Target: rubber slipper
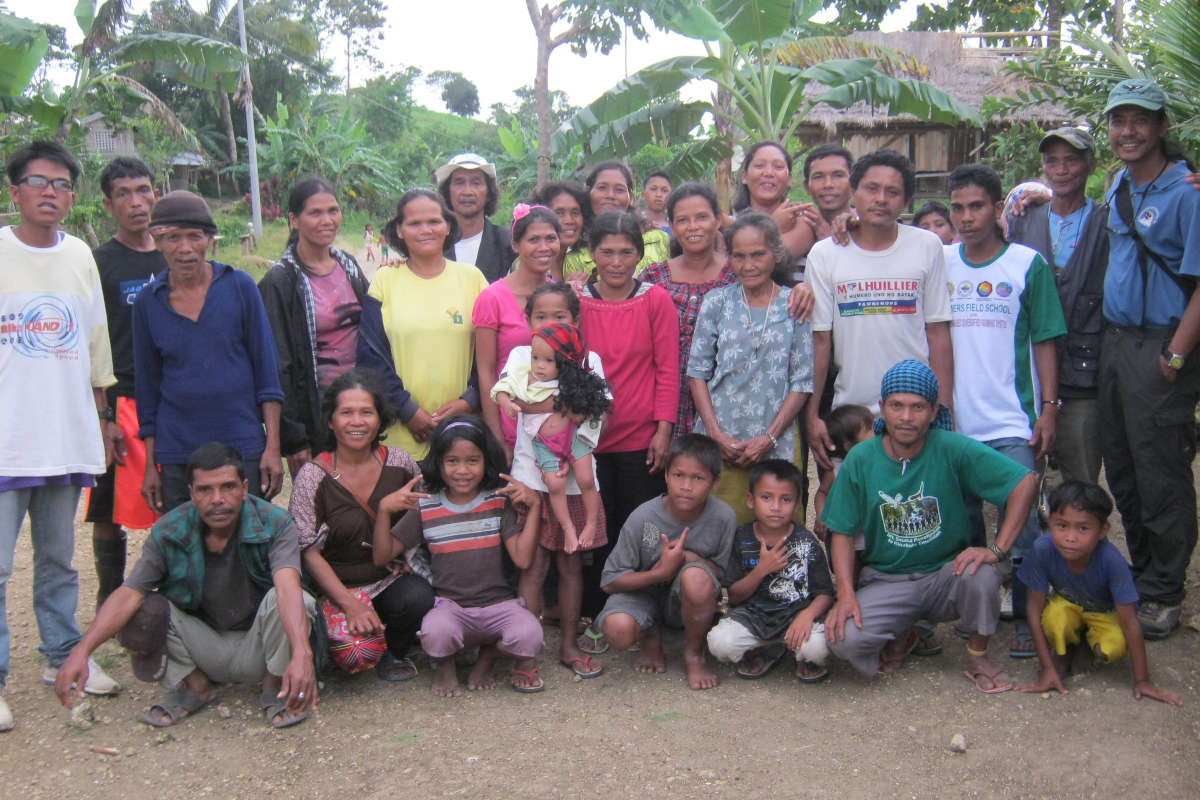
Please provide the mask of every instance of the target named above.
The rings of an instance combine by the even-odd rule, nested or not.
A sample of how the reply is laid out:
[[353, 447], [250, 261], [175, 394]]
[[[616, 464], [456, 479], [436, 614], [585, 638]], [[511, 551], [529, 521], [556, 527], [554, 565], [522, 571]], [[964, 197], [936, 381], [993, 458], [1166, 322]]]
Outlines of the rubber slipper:
[[920, 638], [917, 629], [910, 628], [886, 645], [881, 653], [881, 660], [877, 670], [877, 675], [887, 675], [899, 669], [908, 655], [912, 652], [919, 642]]
[[826, 680], [829, 674], [828, 668], [823, 665], [818, 665], [811, 662], [802, 662], [797, 663], [796, 677], [803, 683], [817, 683]]
[[413, 661], [407, 657], [398, 659], [387, 652], [375, 668], [377, 676], [382, 680], [394, 682], [398, 682], [410, 680], [418, 675], [418, 671]]
[[1036, 646], [1030, 630], [1027, 625], [1021, 625], [1019, 624], [1014, 626], [1014, 638], [1009, 651], [1010, 658], [1017, 659], [1026, 659], [1033, 658], [1037, 656]]
[[260, 697], [260, 705], [264, 712], [264, 720], [274, 728], [281, 729], [296, 725], [306, 720], [308, 715], [306, 711], [298, 714], [293, 714], [287, 710], [286, 698], [281, 699], [276, 697], [278, 690], [264, 688]]
[[576, 657], [559, 662], [569, 668], [578, 676], [585, 679], [596, 677], [603, 673], [604, 669], [603, 665], [592, 663], [592, 656], [586, 656], [582, 658]]
[[[138, 721], [156, 728], [163, 728], [173, 726], [186, 717], [194, 714], [217, 701], [218, 697], [215, 693], [210, 699], [203, 699], [183, 684], [179, 684], [163, 700], [150, 706], [138, 719]], [[161, 719], [155, 712], [157, 711], [166, 716], [166, 720]]]
[[518, 686], [515, 681], [510, 684], [514, 691], [521, 693], [537, 693], [543, 691], [545, 687], [544, 681], [538, 676], [538, 668], [534, 667], [528, 670], [522, 670], [514, 667], [511, 671], [512, 677], [523, 677], [532, 684], [525, 686]]
[[[973, 682], [976, 688], [983, 693], [988, 694], [1004, 693], [1013, 689], [1014, 685], [1011, 679], [999, 666], [989, 665], [993, 669], [990, 671], [972, 666], [964, 670], [964, 675]], [[982, 685], [985, 680], [990, 686], [986, 688]]]
[[[774, 645], [762, 649], [750, 662], [744, 656], [735, 672], [738, 677], [751, 680], [761, 678], [768, 674], [778, 663], [786, 651], [786, 648]], [[754, 669], [752, 665], [757, 660], [759, 669]]]
[[595, 631], [593, 628], [589, 627], [577, 638], [577, 647], [586, 654], [597, 655], [605, 654], [610, 648], [610, 645], [603, 633]]

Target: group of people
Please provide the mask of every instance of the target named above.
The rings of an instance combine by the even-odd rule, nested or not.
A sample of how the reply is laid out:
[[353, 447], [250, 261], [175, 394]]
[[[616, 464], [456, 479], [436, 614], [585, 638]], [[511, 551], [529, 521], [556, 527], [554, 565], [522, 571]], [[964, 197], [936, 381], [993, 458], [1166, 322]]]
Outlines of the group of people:
[[[837, 143], [812, 148], [802, 165], [811, 204], [791, 202], [792, 156], [777, 142], [747, 148], [732, 216], [723, 213], [712, 187], [651, 174], [642, 185], [646, 214], [634, 210], [634, 175], [618, 161], [593, 167], [584, 184], [550, 182], [517, 208], [510, 228], [491, 222], [500, 196], [494, 166], [475, 154], [459, 154], [436, 171], [437, 188], [406, 191], [381, 235], [404, 260], [367, 277], [353, 256], [334, 246], [343, 217], [335, 189], [314, 177], [291, 190], [287, 250], [261, 280], [207, 257], [217, 227], [204, 199], [181, 190], [156, 198], [153, 174], [137, 159], [113, 159], [100, 182], [118, 233], [93, 253], [62, 230], [80, 168], [62, 146], [36, 141], [13, 154], [7, 172], [20, 223], [0, 230], [0, 402], [7, 410], [0, 460], [0, 687], [8, 679], [9, 635], [3, 597], [25, 515], [32, 521], [35, 608], [46, 672], [62, 702], [119, 689], [90, 656], [114, 635], [131, 653], [134, 674], [168, 690], [140, 719], [166, 727], [214, 702], [220, 683], [261, 682], [265, 720], [278, 728], [300, 723], [318, 700], [318, 670], [327, 662], [396, 682], [414, 677], [416, 643], [434, 664], [437, 695], [459, 694], [458, 662], [469, 661], [468, 689], [492, 687], [497, 659], [510, 659], [513, 690], [542, 691], [543, 621], [562, 625], [559, 662], [583, 679], [602, 674], [604, 651], [637, 648], [636, 670], [664, 672], [663, 626], [683, 629], [686, 682], [697, 690], [718, 685], [709, 654], [755, 679], [792, 652], [801, 682], [824, 680], [830, 653], [867, 676], [894, 670], [910, 655], [942, 651], [932, 625], [951, 620], [966, 643], [965, 675], [984, 693], [1015, 688], [987, 648], [1001, 615], [1001, 582], [1012, 582], [1013, 657], [1038, 657], [1041, 675], [1022, 690], [1061, 689], [1066, 670], [1131, 656], [1135, 695], [1180, 702], [1150, 681], [1143, 640], [1174, 631], [1197, 527], [1192, 472], [1200, 329], [1200, 198], [1170, 143], [1162, 89], [1140, 78], [1117, 85], [1106, 108], [1111, 146], [1125, 165], [1103, 205], [1085, 197], [1096, 145], [1081, 128], [1051, 130], [1039, 145], [1051, 192], [1006, 200], [997, 174], [983, 164], [964, 165], [950, 174], [946, 237], [898, 221], [916, 191], [913, 164], [889, 149], [854, 157]], [[85, 486], [99, 588], [95, 621], [79, 634], [72, 516]], [[1104, 539], [1113, 502], [1096, 483], [1102, 460], [1125, 527], [1133, 567]], [[1051, 456], [1066, 481], [1047, 498], [1049, 534], [1037, 515], [1039, 460]], [[140, 558], [126, 575], [125, 528], [152, 528]], [[812, 531], [806, 528], [808, 448], [821, 476]], [[983, 530], [982, 499], [1003, 510], [994, 537]], [[25, 424], [36, 396], [49, 424]], [[271, 504], [291, 472], [288, 509]], [[14, 725], [0, 694], [0, 730]]]

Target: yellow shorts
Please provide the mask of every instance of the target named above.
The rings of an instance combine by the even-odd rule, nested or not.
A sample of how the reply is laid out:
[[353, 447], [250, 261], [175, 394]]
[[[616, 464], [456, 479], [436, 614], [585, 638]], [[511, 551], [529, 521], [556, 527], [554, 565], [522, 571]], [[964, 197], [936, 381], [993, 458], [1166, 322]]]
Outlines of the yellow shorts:
[[1042, 615], [1042, 624], [1051, 649], [1060, 656], [1066, 655], [1068, 646], [1079, 645], [1084, 637], [1088, 646], [1095, 653], [1098, 647], [1097, 659], [1105, 663], [1118, 661], [1126, 655], [1126, 640], [1116, 612], [1090, 612], [1058, 595], [1049, 597]]

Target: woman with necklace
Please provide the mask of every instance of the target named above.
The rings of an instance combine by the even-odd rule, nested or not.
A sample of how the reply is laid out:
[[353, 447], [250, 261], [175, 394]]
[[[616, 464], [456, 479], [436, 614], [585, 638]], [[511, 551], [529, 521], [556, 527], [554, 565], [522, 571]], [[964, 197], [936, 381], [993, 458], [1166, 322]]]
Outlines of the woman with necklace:
[[[637, 264], [644, 255], [644, 243], [637, 215], [622, 210], [599, 215], [589, 228], [587, 238], [597, 265], [597, 278], [587, 284], [581, 296], [581, 327], [587, 347], [601, 357], [615, 403], [595, 451], [597, 481], [602, 488], [607, 526], [608, 545], [592, 551], [593, 560], [584, 570], [583, 615], [594, 617], [602, 608], [606, 595], [598, 586], [605, 561], [630, 511], [665, 491], [663, 468], [678, 410], [679, 382], [679, 329], [677, 313], [667, 292], [658, 286], [637, 280], [634, 276]], [[580, 646], [586, 653], [602, 652], [607, 646], [600, 634], [589, 630]]]
[[391, 245], [407, 259], [395, 268], [378, 270], [368, 292], [380, 305], [364, 304], [359, 365], [375, 369], [389, 378], [388, 397], [398, 411], [399, 421], [386, 432], [385, 443], [402, 448], [418, 459], [428, 454], [428, 439], [439, 421], [455, 414], [469, 412], [480, 406], [475, 367], [472, 313], [477, 297], [489, 284], [478, 268], [446, 259], [443, 254], [444, 242], [457, 234], [457, 220], [435, 191], [418, 187], [405, 193], [398, 202], [396, 215], [383, 230]]
[[696, 413], [695, 407], [685, 374], [694, 330], [704, 297], [710, 291], [734, 283], [736, 278], [723, 253], [718, 252], [717, 245], [721, 215], [715, 191], [708, 185], [688, 181], [674, 190], [667, 201], [666, 210], [680, 252], [668, 261], [649, 265], [642, 273], [641, 280], [662, 286], [671, 297], [678, 313], [680, 334], [680, 387], [677, 417], [673, 436], [677, 438], [692, 431]]
[[281, 417], [281, 448], [293, 477], [314, 451], [314, 445], [325, 438], [320, 426], [321, 394], [337, 377], [354, 367], [363, 301], [368, 289], [368, 281], [353, 256], [333, 246], [342, 221], [342, 213], [333, 188], [321, 178], [311, 178], [294, 186], [288, 200], [290, 236], [284, 253], [258, 284], [274, 338], [279, 361], [281, 382], [285, 397]]
[[[788, 314], [789, 289], [775, 282], [773, 272], [788, 258], [778, 227], [768, 215], [751, 212], [738, 217], [725, 233], [731, 265], [739, 283], [709, 292], [702, 307], [691, 346], [687, 372], [698, 414], [695, 431], [710, 436], [720, 445], [726, 464], [714, 494], [729, 503], [737, 512], [740, 525], [754, 519], [746, 504], [749, 466], [771, 457], [791, 461], [795, 452], [795, 420], [812, 390], [812, 337], [810, 323], [796, 321]], [[804, 508], [797, 506], [797, 524], [803, 524]]]
[[430, 584], [422, 577], [408, 573], [407, 567], [374, 566], [372, 552], [373, 532], [380, 499], [399, 490], [414, 492], [421, 473], [411, 456], [402, 449], [380, 446], [380, 436], [392, 420], [382, 383], [368, 370], [351, 370], [331, 383], [322, 404], [321, 420], [333, 448], [301, 467], [296, 475], [288, 509], [298, 528], [304, 573], [345, 616], [350, 634], [357, 636], [384, 635], [388, 651], [375, 667], [379, 679], [405, 681], [417, 675], [416, 667], [407, 656], [425, 613], [431, 609], [435, 600]]

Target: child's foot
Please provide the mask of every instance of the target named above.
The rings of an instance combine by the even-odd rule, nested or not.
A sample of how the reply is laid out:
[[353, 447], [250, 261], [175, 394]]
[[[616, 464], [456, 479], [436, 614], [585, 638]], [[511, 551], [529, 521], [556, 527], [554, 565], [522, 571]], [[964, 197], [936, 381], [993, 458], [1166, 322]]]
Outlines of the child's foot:
[[564, 526], [564, 549], [567, 554], [578, 552], [580, 545], [580, 539], [573, 525]]
[[1073, 676], [1083, 676], [1087, 675], [1091, 672], [1095, 665], [1092, 652], [1087, 647], [1080, 645], [1076, 645], [1069, 652], [1071, 660], [1069, 668], [1069, 674]]
[[603, 662], [594, 656], [586, 654], [581, 651], [572, 637], [564, 636], [560, 648], [560, 662], [582, 678], [588, 678], [600, 675], [604, 670]]
[[467, 682], [467, 688], [472, 691], [486, 690], [494, 688], [496, 684], [494, 673], [494, 665], [499, 654], [494, 646], [480, 648], [478, 661], [469, 674]]
[[703, 651], [696, 653], [688, 652], [685, 648], [684, 657], [684, 663], [689, 685], [693, 690], [704, 690], [714, 688], [719, 684], [719, 676], [709, 666], [706, 655]]
[[461, 687], [458, 681], [455, 669], [456, 667], [455, 659], [451, 656], [438, 660], [433, 682], [433, 691], [436, 696], [443, 697], [456, 697], [461, 695]]
[[585, 549], [590, 548], [594, 543], [596, 530], [596, 526], [593, 522], [588, 522], [579, 533], [578, 538], [578, 547]]
[[539, 677], [536, 659], [531, 658], [517, 661], [511, 671], [511, 685], [514, 690], [521, 693], [534, 693], [543, 691], [545, 687], [544, 681]]
[[646, 673], [666, 673], [666, 659], [662, 644], [660, 635], [656, 627], [643, 632], [640, 641], [640, 651], [633, 665], [636, 672]]

